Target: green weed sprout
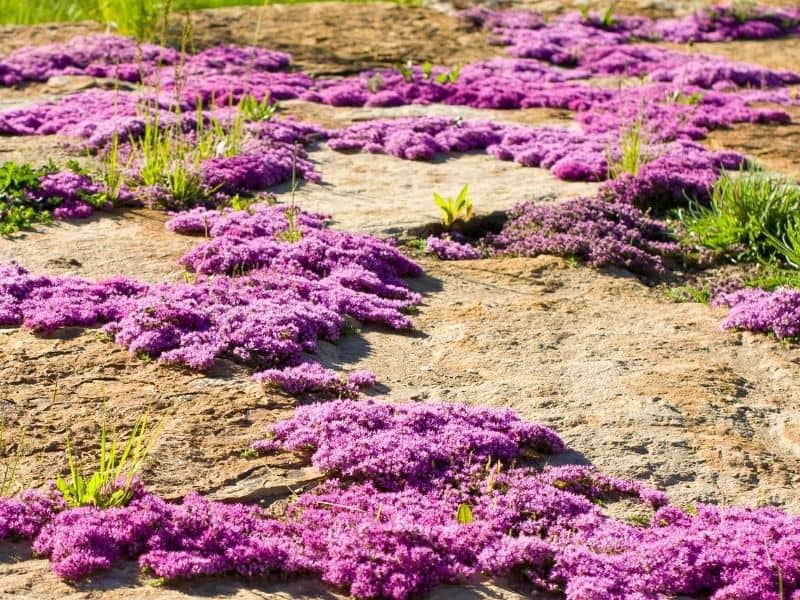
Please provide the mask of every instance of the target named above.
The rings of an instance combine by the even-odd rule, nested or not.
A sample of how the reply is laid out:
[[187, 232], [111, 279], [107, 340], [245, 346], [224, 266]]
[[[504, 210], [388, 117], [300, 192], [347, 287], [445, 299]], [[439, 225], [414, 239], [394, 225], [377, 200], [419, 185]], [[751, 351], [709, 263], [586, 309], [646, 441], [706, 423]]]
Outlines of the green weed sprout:
[[[615, 24], [616, 20], [614, 15], [615, 7], [613, 3], [607, 7], [605, 11], [601, 14], [599, 24], [601, 28], [608, 29], [610, 28]], [[591, 23], [591, 17], [588, 4], [580, 4], [579, 9], [583, 23]]]
[[412, 60], [408, 60], [405, 64], [401, 63], [395, 65], [396, 70], [399, 72], [406, 82], [412, 83], [414, 81], [413, 64]]
[[471, 507], [465, 503], [461, 503], [456, 512], [456, 521], [461, 525], [467, 525], [473, 523], [473, 513]]
[[424, 79], [430, 79], [432, 75], [433, 71], [433, 64], [429, 61], [425, 61], [421, 67]]
[[611, 177], [615, 179], [627, 174], [633, 175], [637, 175], [642, 166], [647, 163], [649, 159], [644, 152], [646, 144], [642, 130], [642, 121], [636, 120], [631, 127], [623, 131], [620, 139], [619, 158], [615, 159], [611, 156], [611, 152], [608, 153], [609, 172]]
[[106, 410], [104, 406], [101, 432], [99, 462], [96, 470], [88, 477], [84, 476], [77, 459], [73, 454], [70, 441], [68, 436], [66, 450], [70, 471], [69, 480], [59, 476], [56, 480], [56, 486], [70, 507], [90, 506], [98, 508], [105, 508], [125, 506], [131, 499], [136, 489], [135, 480], [159, 435], [163, 421], [148, 436], [148, 420], [146, 415], [138, 418], [126, 443], [122, 445], [116, 437], [109, 442], [107, 433]]
[[435, 79], [436, 82], [443, 85], [449, 84], [453, 84], [457, 82], [459, 78], [462, 64], [458, 64], [458, 65], [448, 72], [438, 75]]
[[295, 205], [295, 193], [297, 188], [296, 165], [297, 148], [296, 146], [293, 153], [292, 162], [291, 195], [290, 208], [285, 213], [288, 223], [288, 228], [284, 231], [280, 232], [276, 234], [278, 239], [290, 243], [298, 243], [302, 238], [302, 231], [296, 225], [295, 219], [297, 212]]
[[450, 229], [457, 219], [461, 218], [465, 221], [469, 221], [473, 215], [473, 201], [468, 195], [468, 185], [464, 185], [461, 189], [458, 195], [454, 198], [445, 198], [435, 192], [433, 193], [435, 203], [442, 211], [443, 224], [445, 228]]
[[56, 166], [51, 162], [41, 168], [35, 168], [28, 164], [20, 164], [12, 162], [5, 162], [0, 167], [0, 235], [9, 235], [30, 227], [36, 223], [48, 223], [51, 219], [50, 212], [44, 204], [34, 203], [29, 198], [28, 191], [38, 189], [42, 177], [57, 171]]
[[238, 108], [243, 117], [248, 121], [253, 122], [269, 121], [281, 108], [278, 102], [271, 102], [270, 94], [268, 92], [260, 101], [250, 94], [245, 95], [240, 102]]
[[681, 104], [689, 106], [693, 105], [697, 105], [701, 103], [704, 97], [704, 94], [700, 92], [695, 92], [691, 94], [685, 94], [680, 90], [674, 90], [672, 93], [667, 95], [668, 102], [669, 101], [676, 104]]
[[610, 28], [614, 25], [616, 21], [614, 13], [615, 5], [611, 3], [601, 15], [600, 24], [602, 28], [606, 29]]

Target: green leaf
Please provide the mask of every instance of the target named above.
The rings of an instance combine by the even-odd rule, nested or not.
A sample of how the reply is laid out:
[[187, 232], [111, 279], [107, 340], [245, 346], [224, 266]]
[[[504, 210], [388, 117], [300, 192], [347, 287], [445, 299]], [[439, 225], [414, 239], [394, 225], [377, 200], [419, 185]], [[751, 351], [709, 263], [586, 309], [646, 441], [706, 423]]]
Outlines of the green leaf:
[[425, 79], [429, 79], [431, 75], [433, 70], [433, 66], [431, 62], [429, 61], [425, 61], [422, 65], [422, 71], [425, 78]]
[[470, 506], [464, 503], [462, 503], [458, 508], [456, 514], [456, 518], [459, 524], [463, 525], [467, 525], [473, 523], [473, 516], [472, 511]]

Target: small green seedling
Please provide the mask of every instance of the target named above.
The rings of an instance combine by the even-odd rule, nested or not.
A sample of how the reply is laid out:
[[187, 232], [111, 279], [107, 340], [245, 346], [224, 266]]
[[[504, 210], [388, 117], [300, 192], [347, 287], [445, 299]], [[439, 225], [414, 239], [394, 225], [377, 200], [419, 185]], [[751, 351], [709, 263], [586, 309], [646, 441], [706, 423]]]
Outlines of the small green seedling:
[[647, 527], [650, 523], [651, 519], [647, 515], [640, 513], [632, 513], [627, 516], [627, 519], [631, 524], [643, 527]]
[[395, 67], [407, 83], [412, 83], [414, 80], [413, 63], [410, 59], [404, 64], [397, 64]]
[[611, 3], [601, 15], [600, 24], [601, 27], [606, 29], [610, 28], [615, 24], [616, 20], [614, 13], [615, 6]]
[[473, 202], [468, 193], [468, 185], [464, 185], [461, 189], [458, 195], [454, 198], [445, 198], [435, 192], [433, 193], [435, 203], [441, 210], [443, 214], [443, 225], [448, 229], [452, 227], [456, 220], [461, 218], [465, 221], [469, 221], [473, 215]]
[[245, 211], [249, 213], [253, 204], [255, 203], [255, 199], [253, 198], [242, 197], [237, 194], [230, 199], [230, 204], [231, 208], [235, 211]]
[[257, 458], [259, 455], [258, 451], [253, 448], [248, 448], [240, 452], [239, 457], [243, 459], [250, 459]]
[[672, 300], [677, 303], [692, 302], [707, 304], [710, 300], [710, 289], [706, 286], [699, 288], [688, 285], [670, 288], [666, 291], [666, 295]]
[[452, 84], [456, 83], [460, 76], [461, 64], [459, 64], [449, 72], [438, 75], [435, 79], [436, 82], [443, 85]]

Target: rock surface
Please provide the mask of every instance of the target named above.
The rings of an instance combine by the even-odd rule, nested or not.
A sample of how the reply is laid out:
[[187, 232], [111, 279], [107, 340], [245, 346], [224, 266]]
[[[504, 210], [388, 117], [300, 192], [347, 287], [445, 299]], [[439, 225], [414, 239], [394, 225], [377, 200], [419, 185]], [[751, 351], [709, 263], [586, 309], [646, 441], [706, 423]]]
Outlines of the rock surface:
[[[381, 383], [375, 394], [382, 400], [434, 399], [508, 408], [560, 431], [571, 450], [562, 460], [590, 463], [615, 476], [632, 477], [662, 488], [677, 502], [709, 501], [728, 505], [775, 503], [799, 512], [800, 462], [800, 347], [761, 336], [723, 332], [718, 327], [724, 311], [693, 303], [675, 303], [622, 270], [590, 270], [553, 257], [447, 263], [422, 259], [426, 274], [410, 284], [425, 296], [412, 333], [402, 335], [370, 327], [321, 349], [322, 362], [342, 369], [373, 369]], [[205, 376], [135, 358], [90, 330], [67, 330], [49, 337], [18, 330], [0, 330], [0, 399], [8, 437], [27, 431], [19, 482], [37, 487], [65, 468], [63, 437], [70, 430], [78, 452], [92, 452], [104, 399], [113, 425], [126, 427], [145, 411], [164, 419], [164, 429], [144, 476], [153, 492], [176, 498], [195, 488], [223, 499], [264, 500], [288, 487], [311, 485], [317, 475], [290, 454], [252, 460], [245, 451], [271, 421], [289, 416], [297, 401], [253, 385], [246, 370], [226, 362]], [[294, 53], [297, 66], [318, 74], [341, 74], [411, 59], [454, 64], [501, 54], [503, 49], [487, 46], [481, 33], [467, 31], [442, 11], [392, 6], [331, 4], [270, 6], [260, 22], [256, 8], [200, 12], [193, 18], [199, 45], [235, 41], [251, 43], [259, 22], [258, 43]], [[405, 237], [437, 218], [431, 192], [454, 193], [465, 183], [470, 184], [479, 214], [502, 210], [525, 198], [561, 199], [594, 193], [596, 185], [560, 182], [546, 172], [472, 153], [423, 163], [375, 155], [334, 153], [321, 144], [309, 154], [324, 176], [324, 185], [302, 185], [295, 198], [303, 208], [333, 213], [337, 228]], [[138, 209], [73, 224], [62, 223], [0, 241], [0, 261], [15, 259], [32, 271], [100, 278], [122, 273], [148, 281], [180, 280], [182, 273], [175, 260], [197, 241], [164, 231], [164, 214]], [[0, 598], [339, 598], [345, 596], [313, 581], [208, 580], [164, 589], [148, 586], [131, 563], [73, 588], [51, 575], [47, 561], [33, 560], [24, 545], [0, 544]], [[375, 117], [426, 114], [574, 127], [568, 113], [548, 111], [480, 111], [438, 106], [348, 110], [289, 101], [286, 112], [329, 128]], [[740, 126], [710, 135], [709, 145], [742, 149], [774, 168], [795, 175], [799, 112], [788, 127]], [[0, 159], [31, 160], [66, 156], [65, 141], [51, 138], [1, 138]], [[797, 68], [784, 42], [749, 42], [701, 48], [741, 59], [744, 47], [753, 62]], [[88, 24], [25, 29], [6, 28], [0, 50], [63, 39], [98, 27]], [[532, 591], [503, 582], [480, 582], [466, 588], [437, 588], [432, 598], [531, 598]], [[74, 79], [0, 93], [5, 107], [70, 93], [97, 82]], [[689, 10], [689, 3], [623, 2], [617, 10], [676, 15]], [[566, 4], [534, 1], [525, 5], [553, 12]], [[288, 185], [275, 191], [288, 201]]]

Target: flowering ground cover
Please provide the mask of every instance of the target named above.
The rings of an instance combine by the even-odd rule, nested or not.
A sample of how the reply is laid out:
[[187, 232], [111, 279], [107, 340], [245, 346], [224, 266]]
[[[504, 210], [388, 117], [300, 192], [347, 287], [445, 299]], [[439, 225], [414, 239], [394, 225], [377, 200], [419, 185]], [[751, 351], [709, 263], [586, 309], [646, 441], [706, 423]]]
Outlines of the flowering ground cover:
[[[199, 370], [210, 368], [221, 355], [267, 370], [257, 376], [259, 380], [276, 382], [291, 392], [355, 393], [359, 387], [374, 383], [374, 376], [354, 372], [344, 384], [334, 372], [303, 362], [303, 353], [314, 353], [319, 339], [335, 341], [343, 333], [345, 315], [367, 322], [379, 323], [395, 329], [410, 328], [411, 322], [402, 311], [420, 302], [420, 297], [407, 289], [401, 278], [420, 274], [420, 269], [388, 243], [369, 236], [335, 232], [324, 227], [322, 216], [297, 212], [289, 221], [287, 207], [254, 207], [251, 212], [197, 209], [177, 215], [168, 225], [174, 232], [205, 233], [208, 238], [180, 260], [195, 277], [184, 282], [147, 285], [122, 276], [94, 283], [81, 278], [36, 276], [14, 263], [0, 266], [0, 326], [22, 326], [39, 332], [50, 332], [62, 327], [104, 325], [104, 330], [131, 352], [145, 354], [166, 363], [186, 365]], [[293, 242], [285, 237], [290, 230], [298, 236]], [[284, 372], [275, 367], [292, 367]]]
[[[654, 471], [635, 466], [690, 454], [724, 477], [729, 463], [764, 466], [774, 454], [743, 448], [743, 458], [709, 457], [665, 428], [731, 437], [769, 433], [791, 455], [794, 417], [763, 402], [764, 390], [785, 393], [775, 382], [797, 371], [766, 339], [732, 351], [722, 337], [700, 339], [685, 370], [667, 336], [699, 326], [698, 311], [674, 324], [650, 319], [655, 303], [626, 309], [623, 290], [641, 283], [622, 278], [604, 305], [636, 312], [650, 330], [635, 339], [607, 342], [607, 321], [598, 313], [579, 323], [583, 338], [568, 327], [594, 283], [561, 290], [539, 255], [567, 256], [592, 267], [618, 266], [649, 282], [664, 277], [691, 252], [710, 252], [704, 237], [688, 242], [679, 222], [687, 213], [717, 210], [720, 185], [741, 170], [760, 178], [746, 154], [702, 145], [708, 132], [747, 123], [783, 127], [798, 104], [798, 73], [660, 48], [651, 42], [791, 39], [800, 35], [800, 12], [733, 5], [670, 20], [585, 12], [545, 18], [531, 11], [470, 9], [459, 18], [490, 33], [505, 56], [463, 65], [405, 64], [327, 79], [292, 70], [288, 53], [222, 44], [191, 54], [107, 34], [18, 50], [0, 62], [1, 83], [22, 88], [77, 75], [112, 80], [109, 86], [0, 112], [0, 133], [11, 136], [69, 136], [75, 156], [90, 152], [89, 167], [58, 165], [8, 181], [6, 205], [30, 212], [18, 229], [49, 219], [81, 219], [106, 208], [140, 206], [169, 210], [165, 235], [194, 236], [197, 243], [179, 257], [183, 281], [144, 282], [131, 275], [99, 279], [70, 272], [80, 261], [54, 260], [62, 275], [33, 274], [15, 262], [0, 263], [0, 324], [14, 341], [19, 327], [56, 338], [70, 327], [96, 327], [138, 357], [205, 373], [225, 360], [244, 366], [262, 393], [255, 401], [238, 391], [213, 418], [213, 439], [261, 421], [276, 387], [295, 414], [251, 435], [252, 449], [224, 449], [254, 464], [224, 478], [243, 479], [277, 457], [291, 456], [289, 471], [308, 465], [321, 474], [301, 491], [285, 483], [287, 499], [270, 505], [216, 501], [200, 492], [168, 500], [137, 479], [117, 479], [96, 494], [128, 493], [117, 505], [69, 505], [61, 486], [0, 496], [0, 540], [25, 540], [68, 582], [93, 576], [129, 558], [158, 582], [222, 575], [316, 577], [357, 598], [417, 598], [442, 583], [461, 584], [485, 578], [511, 577], [534, 589], [572, 598], [788, 598], [800, 594], [800, 520], [778, 507], [742, 508], [708, 492], [684, 506], [643, 483]], [[478, 280], [491, 293], [467, 302], [468, 276], [431, 310], [417, 290], [437, 290], [438, 278], [406, 282], [423, 271], [390, 240], [328, 226], [328, 216], [295, 207], [297, 180], [324, 184], [329, 161], [316, 160], [319, 148], [346, 161], [347, 154], [386, 155], [427, 167], [469, 152], [544, 170], [563, 181], [597, 182], [594, 195], [548, 203], [526, 200], [507, 210], [494, 232], [465, 233], [474, 207], [464, 185], [459, 201], [435, 195], [448, 211], [443, 234], [425, 239], [425, 251], [447, 260], [489, 259], [482, 266], [455, 264], [445, 269], [473, 268], [470, 277], [521, 257], [526, 268], [507, 280]], [[571, 127], [519, 125], [456, 117], [371, 118], [333, 130], [281, 117], [276, 101], [289, 99], [366, 110], [434, 103], [480, 109], [559, 108], [574, 113]], [[724, 328], [800, 337], [800, 292], [785, 286], [772, 290], [720, 286], [710, 304], [730, 308]], [[438, 376], [439, 394], [420, 389], [415, 402], [381, 403], [360, 396], [367, 387], [398, 401], [398, 379], [384, 376], [399, 365], [343, 369], [357, 323], [373, 324], [380, 333], [413, 329], [416, 307], [431, 311], [423, 330], [394, 343], [391, 361], [412, 370], [414, 385]], [[795, 269], [799, 227], [789, 201], [769, 223], [749, 224], [782, 273]], [[756, 386], [727, 365], [729, 379], [703, 381], [702, 410], [685, 410], [685, 381], [741, 352], [737, 370], [766, 368]], [[573, 435], [578, 419], [604, 429], [605, 452], [625, 457], [627, 479], [590, 465], [599, 446]], [[514, 373], [489, 392], [480, 375], [504, 362], [538, 382], [521, 393]], [[641, 412], [663, 427], [659, 446], [624, 437]], [[198, 396], [216, 392], [200, 375], [204, 388], [178, 392], [177, 413], [188, 420]], [[620, 354], [652, 337], [660, 359]], [[582, 395], [580, 419], [563, 409], [562, 393]], [[359, 335], [359, 357], [369, 361], [378, 333]], [[387, 211], [401, 203], [406, 188], [381, 189]], [[650, 365], [649, 379], [617, 376], [632, 363]], [[291, 203], [272, 205], [274, 186], [290, 182]], [[670, 491], [693, 476], [682, 471], [659, 479]], [[471, 382], [467, 401], [521, 407], [526, 413], [461, 403]], [[544, 327], [524, 313], [552, 311], [557, 315]], [[533, 280], [544, 292], [513, 289], [517, 279]], [[557, 378], [544, 378], [556, 362], [568, 366]], [[592, 358], [577, 367], [564, 352]], [[101, 369], [86, 381], [115, 379]], [[568, 349], [577, 336], [588, 355]], [[605, 409], [631, 401], [606, 420]], [[0, 439], [0, 459], [14, 459]], [[483, 358], [474, 369], [470, 343]], [[0, 492], [17, 489], [2, 477]]]
[[[765, 598], [796, 591], [800, 576], [796, 552], [798, 520], [771, 508], [748, 510], [699, 505], [686, 510], [668, 505], [664, 494], [581, 466], [545, 467], [515, 465], [533, 452], [537, 456], [560, 453], [565, 445], [553, 430], [521, 420], [509, 410], [470, 409], [460, 405], [426, 404], [385, 405], [344, 400], [301, 407], [291, 420], [274, 425], [267, 440], [255, 444], [263, 452], [283, 448], [312, 451], [310, 462], [332, 477], [318, 488], [301, 495], [278, 517], [255, 506], [213, 503], [193, 493], [180, 504], [169, 504], [139, 488], [129, 506], [102, 510], [91, 508], [66, 509], [57, 496], [29, 492], [16, 499], [0, 499], [3, 522], [2, 537], [17, 536], [33, 540], [34, 551], [51, 559], [56, 574], [73, 580], [110, 567], [122, 557], [137, 558], [142, 567], [167, 580], [215, 574], [313, 573], [361, 598], [408, 598], [442, 582], [457, 583], [478, 575], [518, 574], [544, 590], [561, 591], [569, 598], [622, 598], [685, 594], [710, 594], [714, 597]], [[626, 496], [638, 502], [637, 519], [627, 522], [607, 515], [596, 502]]]

